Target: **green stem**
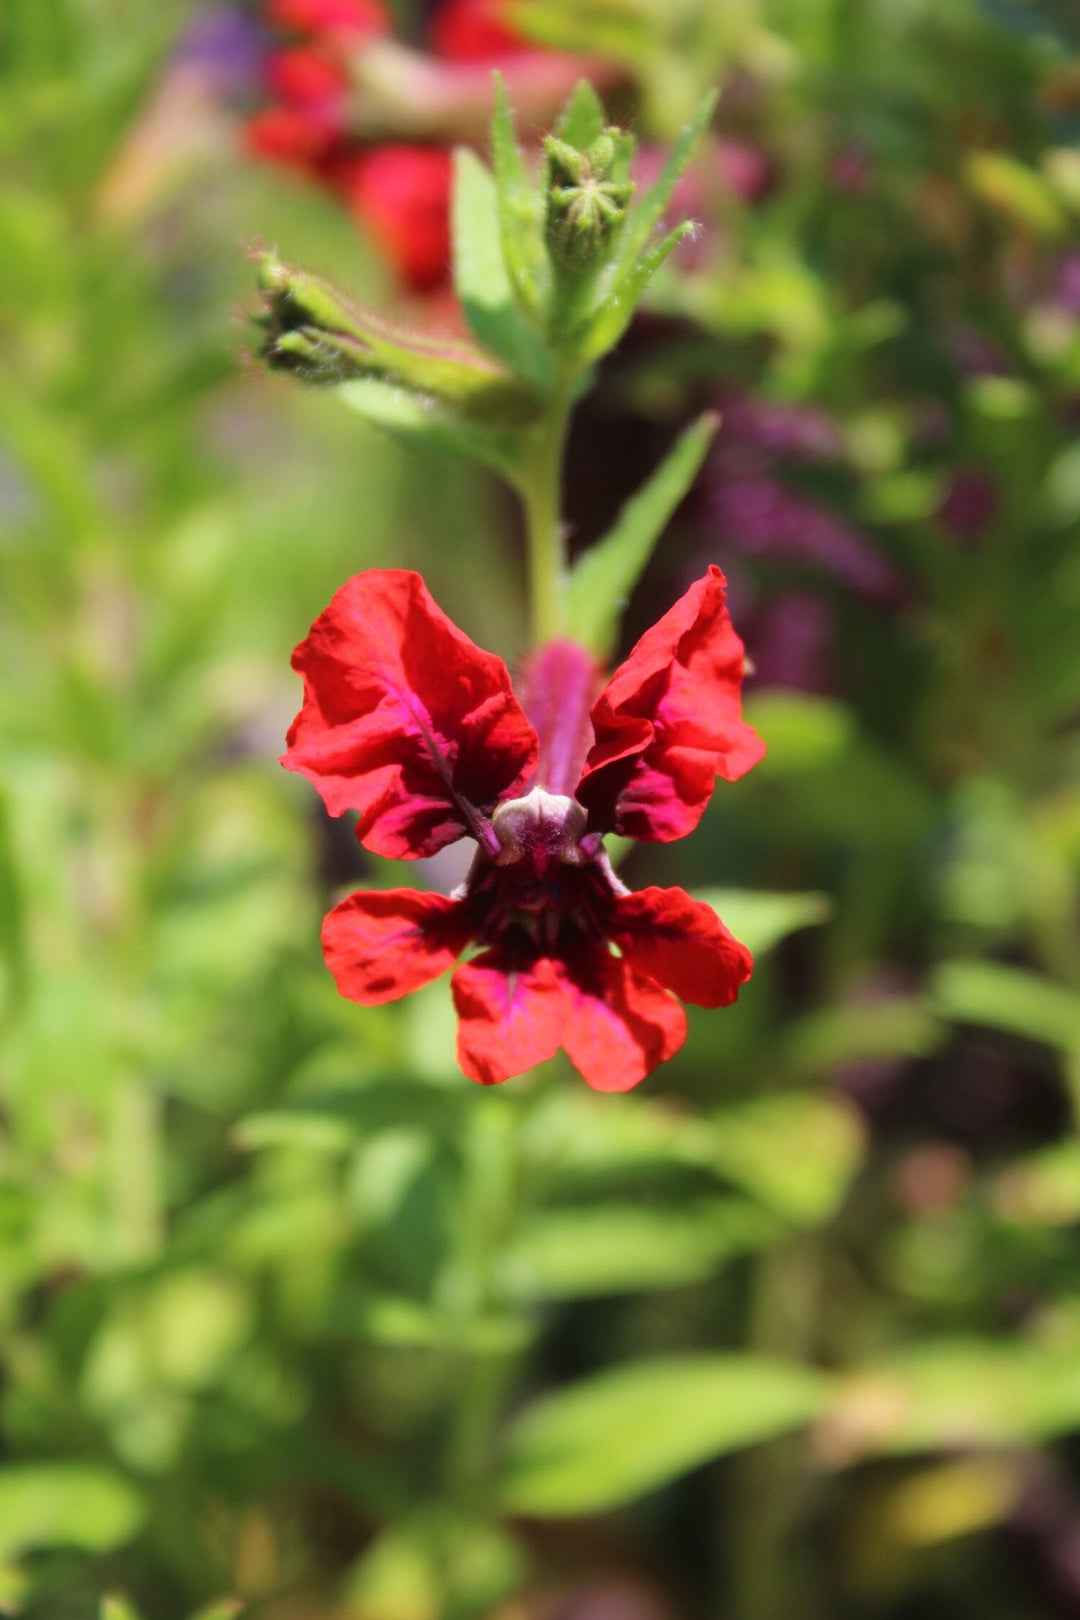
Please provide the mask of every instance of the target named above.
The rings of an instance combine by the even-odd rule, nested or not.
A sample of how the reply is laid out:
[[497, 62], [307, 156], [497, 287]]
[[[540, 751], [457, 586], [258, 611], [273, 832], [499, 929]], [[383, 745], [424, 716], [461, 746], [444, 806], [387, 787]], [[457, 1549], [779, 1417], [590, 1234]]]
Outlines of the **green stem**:
[[566, 567], [565, 536], [561, 516], [561, 475], [574, 379], [565, 377], [552, 399], [548, 415], [533, 431], [528, 455], [521, 474], [519, 489], [523, 505], [527, 548], [532, 642], [536, 647], [565, 634], [565, 585]]

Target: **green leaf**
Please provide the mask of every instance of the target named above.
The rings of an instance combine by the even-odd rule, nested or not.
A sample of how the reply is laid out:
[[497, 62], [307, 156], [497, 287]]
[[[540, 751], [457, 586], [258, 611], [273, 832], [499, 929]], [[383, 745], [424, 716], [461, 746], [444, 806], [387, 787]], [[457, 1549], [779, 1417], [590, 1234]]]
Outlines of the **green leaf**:
[[853, 716], [844, 706], [830, 699], [792, 691], [771, 691], [751, 694], [745, 703], [745, 716], [766, 742], [766, 754], [757, 768], [758, 776], [779, 776], [817, 770], [835, 763], [851, 746], [856, 735]]
[[532, 183], [516, 138], [512, 116], [502, 75], [495, 73], [495, 107], [492, 128], [492, 151], [499, 227], [504, 263], [519, 303], [527, 311], [537, 311], [543, 306], [550, 278], [550, 267], [543, 240], [543, 206], [539, 189]]
[[527, 1409], [511, 1431], [499, 1495], [506, 1510], [541, 1517], [563, 1517], [609, 1509], [634, 1500], [715, 1457], [796, 1429], [812, 1419], [827, 1401], [827, 1380], [803, 1367], [758, 1357], [692, 1355], [665, 1357], [607, 1371], [547, 1397]]
[[459, 148], [454, 153], [453, 228], [455, 287], [470, 328], [479, 341], [509, 364], [516, 374], [544, 389], [554, 380], [550, 357], [538, 334], [525, 321], [516, 307], [505, 258], [495, 180], [480, 159], [468, 148]]
[[758, 1098], [716, 1113], [715, 1163], [728, 1178], [786, 1219], [801, 1225], [818, 1225], [834, 1216], [863, 1157], [864, 1133], [854, 1109], [833, 1097], [792, 1093]]
[[1080, 1056], [1080, 994], [1023, 970], [982, 961], [954, 961], [941, 966], [933, 980], [933, 996], [940, 1015], [955, 1021], [1001, 1029]]
[[375, 379], [358, 379], [340, 385], [338, 392], [348, 407], [374, 425], [411, 445], [430, 451], [461, 455], [495, 470], [510, 483], [515, 483], [520, 462], [520, 436], [512, 429], [500, 430], [467, 422], [432, 400], [424, 399], [406, 389]]
[[832, 913], [832, 901], [827, 895], [815, 892], [790, 893], [728, 889], [709, 889], [695, 892], [694, 897], [714, 910], [734, 936], [747, 946], [755, 957], [765, 953], [789, 935], [806, 927], [824, 923]]
[[607, 1295], [681, 1286], [710, 1277], [727, 1257], [767, 1243], [776, 1233], [775, 1223], [767, 1222], [753, 1206], [734, 1199], [715, 1199], [678, 1209], [651, 1208], [640, 1204], [608, 1204], [596, 1207], [559, 1208], [534, 1217], [505, 1257], [502, 1268], [507, 1289], [515, 1298], [530, 1302]]
[[509, 0], [508, 17], [514, 27], [536, 43], [564, 52], [605, 57], [637, 69], [648, 62], [656, 47], [655, 27], [650, 17], [619, 4], [587, 4], [580, 0]]
[[601, 304], [589, 322], [584, 340], [579, 348], [582, 363], [591, 364], [616, 345], [630, 324], [641, 297], [656, 271], [682, 241], [693, 235], [695, 227], [688, 222], [677, 226], [655, 246], [647, 251], [616, 288]]
[[570, 576], [567, 595], [569, 635], [604, 658], [609, 658], [615, 648], [622, 611], [668, 522], [694, 482], [719, 424], [718, 414], [711, 412], [702, 415], [684, 431], [658, 469], [625, 505], [611, 530], [579, 559]]
[[110, 1595], [103, 1599], [100, 1614], [100, 1620], [142, 1620], [140, 1614], [126, 1598], [116, 1595]]
[[642, 256], [646, 251], [670, 201], [677, 182], [689, 164], [703, 132], [709, 123], [716, 105], [717, 93], [713, 90], [705, 97], [691, 121], [685, 126], [673, 146], [654, 184], [634, 199], [624, 221], [611, 292], [615, 296], [621, 296], [623, 287], [633, 275]]
[[824, 1008], [793, 1021], [780, 1044], [786, 1063], [805, 1075], [822, 1075], [842, 1064], [883, 1058], [904, 1057], [914, 1059], [928, 1056], [940, 1047], [946, 1035], [945, 1026], [926, 997], [895, 995], [876, 1001], [855, 999], [844, 1004]]
[[62, 1546], [75, 1547], [88, 1552], [103, 1552], [124, 1544], [137, 1532], [144, 1514], [138, 1493], [119, 1474], [105, 1467], [92, 1464], [54, 1462], [0, 1468], [0, 1558], [31, 1550]]
[[918, 1343], [850, 1376], [839, 1389], [836, 1406], [828, 1421], [828, 1437], [836, 1436], [850, 1458], [876, 1453], [899, 1454], [933, 1450], [1029, 1443], [1080, 1430], [1080, 1363], [1074, 1341], [1053, 1349], [1014, 1341], [957, 1339]]
[[225, 1599], [216, 1601], [198, 1611], [190, 1620], [235, 1620], [242, 1614], [244, 1606], [241, 1600], [233, 1599]]

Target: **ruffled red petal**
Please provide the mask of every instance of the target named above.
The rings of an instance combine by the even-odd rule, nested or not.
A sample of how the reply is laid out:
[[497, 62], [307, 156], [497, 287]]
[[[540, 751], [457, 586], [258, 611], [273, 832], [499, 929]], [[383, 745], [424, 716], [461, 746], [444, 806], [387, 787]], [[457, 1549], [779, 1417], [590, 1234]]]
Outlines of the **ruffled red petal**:
[[395, 1000], [431, 982], [451, 966], [469, 941], [472, 931], [467, 904], [441, 895], [401, 889], [355, 893], [339, 904], [325, 917], [321, 934], [325, 959], [342, 996], [371, 1006]]
[[680, 1049], [686, 1037], [686, 1017], [681, 1005], [655, 983], [637, 974], [627, 959], [611, 956], [606, 949], [597, 946], [560, 967], [564, 991], [564, 1022], [561, 1045], [588, 1085], [598, 1091], [621, 1092], [629, 1090]]
[[332, 814], [358, 810], [357, 834], [368, 849], [391, 858], [427, 856], [464, 835], [480, 833], [478, 814], [489, 814], [498, 800], [520, 787], [536, 763], [538, 741], [511, 689], [509, 674], [502, 660], [476, 647], [435, 604], [419, 574], [404, 570], [371, 570], [347, 580], [293, 654], [293, 667], [304, 677], [304, 704], [288, 733], [288, 749], [281, 762], [311, 779]]
[[614, 900], [608, 930], [631, 967], [692, 1004], [712, 1008], [730, 1005], [737, 999], [741, 985], [750, 978], [754, 963], [750, 951], [737, 941], [710, 907], [694, 899], [680, 888], [649, 887]]
[[453, 998], [459, 1016], [458, 1059], [464, 1074], [484, 1085], [496, 1085], [553, 1057], [560, 1044], [565, 1014], [563, 987], [555, 964], [545, 957], [519, 970], [496, 948], [457, 968], [452, 981]]
[[697, 824], [710, 798], [716, 775], [735, 781], [761, 758], [765, 746], [740, 715], [744, 646], [732, 627], [725, 603], [725, 579], [715, 565], [643, 636], [603, 690], [590, 711], [596, 739], [577, 793], [596, 827], [644, 840], [667, 841], [687, 835]]

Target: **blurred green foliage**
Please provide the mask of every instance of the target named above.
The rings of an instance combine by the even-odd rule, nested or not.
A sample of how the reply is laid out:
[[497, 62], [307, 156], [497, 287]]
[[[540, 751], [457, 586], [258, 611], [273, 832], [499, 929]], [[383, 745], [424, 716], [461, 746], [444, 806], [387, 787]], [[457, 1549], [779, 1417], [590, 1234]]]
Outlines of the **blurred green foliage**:
[[[744, 549], [717, 515], [717, 489], [739, 483], [726, 420], [690, 500], [675, 506], [706, 444], [684, 439], [652, 495], [674, 518], [630, 614], [643, 627], [709, 559], [730, 570], [753, 657], [791, 590], [828, 625], [828, 679], [761, 675], [747, 705], [771, 752], [746, 782], [722, 789], [696, 838], [636, 862], [644, 880], [681, 881], [712, 901], [761, 959], [737, 1009], [695, 1017], [686, 1051], [634, 1095], [594, 1097], [557, 1067], [486, 1094], [458, 1075], [445, 985], [389, 1009], [339, 1003], [318, 952], [318, 923], [333, 888], [355, 881], [364, 857], [274, 763], [298, 697], [287, 654], [345, 575], [371, 563], [415, 566], [474, 639], [514, 659], [525, 639], [513, 516], [475, 469], [398, 447], [326, 399], [247, 367], [233, 308], [252, 303], [243, 244], [261, 236], [384, 305], [394, 294], [372, 251], [327, 201], [239, 156], [235, 105], [176, 46], [203, 12], [192, 0], [8, 0], [0, 20], [0, 726], [0, 1611], [42, 1620], [220, 1620], [225, 1592], [268, 1620], [517, 1620], [623, 1582], [625, 1612], [748, 1619], [1075, 1614], [1080, 1412], [1080, 743], [1080, 289], [1080, 35], [1068, 5], [926, 0], [523, 3], [519, 15], [544, 38], [615, 57], [632, 76], [611, 110], [663, 140], [720, 84], [719, 133], [765, 163], [754, 197], [696, 168], [701, 236], [657, 278], [649, 317], [602, 373], [571, 452], [568, 495], [582, 538], [601, 531], [689, 421], [734, 399], [827, 413], [836, 438], [827, 456], [770, 460], [769, 477], [856, 527], [897, 586], [867, 597], [827, 556]], [[948, 496], [978, 473], [981, 520], [965, 528]]]

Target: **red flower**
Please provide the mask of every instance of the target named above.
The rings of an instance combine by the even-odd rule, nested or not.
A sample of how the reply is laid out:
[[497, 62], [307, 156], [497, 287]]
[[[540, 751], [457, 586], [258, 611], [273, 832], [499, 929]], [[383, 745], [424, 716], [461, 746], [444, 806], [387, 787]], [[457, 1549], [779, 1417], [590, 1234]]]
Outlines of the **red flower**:
[[467, 882], [451, 897], [405, 889], [353, 894], [329, 913], [323, 927], [324, 952], [342, 995], [369, 1005], [396, 999], [442, 975], [472, 942], [480, 953], [457, 968], [451, 986], [460, 1021], [458, 1053], [464, 1073], [484, 1084], [496, 1084], [564, 1050], [589, 1084], [598, 1090], [627, 1090], [679, 1049], [686, 1035], [685, 1015], [675, 996], [708, 1008], [731, 1004], [752, 970], [752, 958], [708, 908], [677, 888], [628, 892], [613, 873], [601, 840], [609, 831], [662, 842], [690, 833], [704, 812], [716, 774], [734, 780], [760, 759], [764, 746], [739, 715], [743, 651], [725, 608], [723, 575], [714, 565], [644, 637], [604, 687], [593, 657], [573, 642], [552, 642], [526, 664], [519, 702], [502, 660], [477, 648], [437, 607], [417, 573], [375, 569], [348, 580], [296, 651], [292, 664], [304, 678], [304, 705], [290, 730], [283, 764], [310, 777], [332, 814], [358, 810], [357, 836], [368, 849], [395, 859], [427, 856], [466, 835], [479, 847]]
[[487, 63], [532, 49], [531, 43], [520, 35], [508, 22], [506, 0], [444, 0], [431, 24], [431, 36], [436, 54], [446, 61], [465, 63]]
[[348, 208], [374, 238], [402, 283], [415, 292], [428, 292], [446, 283], [451, 260], [450, 205], [453, 157], [444, 147], [388, 143], [367, 149], [356, 148], [330, 160], [324, 171]]
[[380, 0], [268, 0], [263, 12], [267, 22], [275, 27], [311, 35], [333, 33], [356, 36], [373, 36], [390, 32], [391, 24], [388, 12]]

